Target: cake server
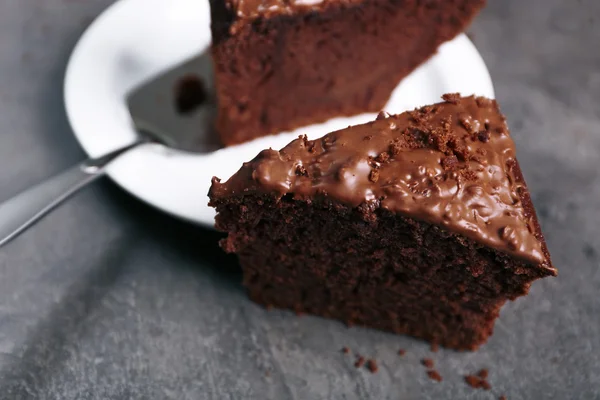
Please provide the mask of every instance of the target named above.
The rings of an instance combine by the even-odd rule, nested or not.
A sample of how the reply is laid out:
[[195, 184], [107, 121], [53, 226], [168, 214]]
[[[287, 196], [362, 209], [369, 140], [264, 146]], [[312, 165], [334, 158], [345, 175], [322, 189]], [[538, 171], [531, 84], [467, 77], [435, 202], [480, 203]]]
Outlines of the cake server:
[[[37, 222], [72, 196], [105, 175], [109, 166], [118, 159], [138, 147], [148, 145], [160, 145], [187, 152], [204, 153], [219, 148], [214, 135], [197, 135], [198, 126], [211, 126], [209, 120], [213, 114], [214, 102], [211, 88], [206, 88], [208, 94], [206, 102], [192, 114], [184, 116], [173, 105], [174, 89], [182, 77], [190, 77], [202, 68], [210, 68], [208, 55], [204, 54], [171, 69], [132, 90], [125, 100], [131, 116], [132, 122], [138, 133], [133, 141], [100, 157], [88, 159], [24, 191], [12, 198], [0, 204], [0, 247], [4, 246]], [[212, 142], [206, 142], [205, 138], [212, 138]]]

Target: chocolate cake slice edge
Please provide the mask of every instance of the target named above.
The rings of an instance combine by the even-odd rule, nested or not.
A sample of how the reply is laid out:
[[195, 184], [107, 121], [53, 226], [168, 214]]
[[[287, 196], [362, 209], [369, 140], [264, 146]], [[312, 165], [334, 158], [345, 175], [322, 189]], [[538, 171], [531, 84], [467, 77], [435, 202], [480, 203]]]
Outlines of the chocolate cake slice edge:
[[[242, 167], [226, 184], [214, 179], [209, 196], [218, 213], [217, 228], [229, 234], [222, 244], [224, 249], [238, 254], [244, 273], [244, 282], [252, 299], [262, 304], [339, 319], [349, 323], [413, 335], [454, 349], [473, 350], [486, 341], [493, 331], [493, 325], [504, 302], [526, 294], [532, 281], [545, 276], [556, 275], [534, 209], [503, 120], [484, 120], [482, 116], [501, 115], [495, 102], [481, 98], [453, 96], [445, 96], [446, 102], [391, 117], [383, 116], [373, 123], [333, 133], [313, 142], [303, 138], [278, 152], [269, 149]], [[467, 182], [461, 196], [490, 218], [487, 201], [497, 195], [493, 186], [491, 198], [477, 188], [477, 176], [472, 175], [486, 160], [476, 156], [499, 142], [507, 156], [506, 181], [516, 188], [515, 207], [511, 209], [509, 197], [504, 199], [506, 207], [493, 211], [512, 212], [525, 220], [521, 226], [496, 215], [502, 221], [509, 221], [509, 229], [498, 236], [507, 240], [504, 246], [491, 246], [496, 239], [482, 240], [459, 226], [480, 223], [480, 215], [468, 223], [462, 220], [446, 223], [432, 219], [427, 206], [415, 206], [418, 213], [411, 215], [397, 203], [407, 193], [390, 192], [394, 203], [385, 198], [386, 180], [403, 173], [393, 168], [408, 161], [400, 159], [407, 154], [424, 155], [440, 165], [432, 176], [425, 173], [413, 188], [419, 195], [417, 204], [426, 203], [432, 186], [429, 178], [440, 176], [451, 183], [440, 185], [438, 202], [452, 197], [453, 180]], [[343, 149], [369, 130], [375, 135], [387, 135], [401, 146], [354, 160], [355, 153]], [[292, 150], [299, 148], [314, 160], [321, 159], [320, 163], [298, 162]], [[346, 190], [354, 185], [370, 190], [339, 194], [339, 184]], [[537, 254], [523, 254], [519, 249], [536, 250]], [[462, 209], [451, 203], [450, 212]], [[469, 198], [469, 190], [481, 194]], [[278, 170], [268, 163], [280, 163]], [[333, 161], [336, 157], [342, 160], [341, 165]]]

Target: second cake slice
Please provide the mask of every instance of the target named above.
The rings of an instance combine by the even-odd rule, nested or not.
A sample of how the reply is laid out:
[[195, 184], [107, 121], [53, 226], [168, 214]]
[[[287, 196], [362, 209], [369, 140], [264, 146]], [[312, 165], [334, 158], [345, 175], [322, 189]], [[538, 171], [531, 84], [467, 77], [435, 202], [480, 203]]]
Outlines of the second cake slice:
[[433, 54], [439, 45], [461, 33], [484, 4], [485, 0], [211, 0], [212, 51], [218, 106], [216, 127], [223, 144], [229, 145], [327, 120], [331, 118], [381, 110], [400, 81]]

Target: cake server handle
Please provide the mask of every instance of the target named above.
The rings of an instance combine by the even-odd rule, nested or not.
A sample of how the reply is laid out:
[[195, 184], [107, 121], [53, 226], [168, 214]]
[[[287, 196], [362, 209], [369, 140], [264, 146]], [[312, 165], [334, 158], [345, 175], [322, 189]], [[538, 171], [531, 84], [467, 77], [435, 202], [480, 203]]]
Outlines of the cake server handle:
[[147, 141], [139, 140], [132, 144], [122, 147], [103, 156], [89, 159], [62, 172], [33, 187], [29, 188], [12, 198], [0, 204], [0, 248], [18, 236], [72, 196], [105, 174], [107, 166], [116, 159], [130, 150]]

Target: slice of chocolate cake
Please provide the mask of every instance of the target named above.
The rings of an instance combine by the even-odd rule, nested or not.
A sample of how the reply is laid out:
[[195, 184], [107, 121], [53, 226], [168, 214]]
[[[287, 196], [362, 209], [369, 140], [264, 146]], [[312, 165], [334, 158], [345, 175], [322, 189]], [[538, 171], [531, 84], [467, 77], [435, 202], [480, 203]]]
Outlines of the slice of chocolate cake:
[[484, 4], [484, 0], [210, 0], [212, 24], [212, 51], [218, 106], [216, 127], [224, 144], [229, 145], [319, 122], [338, 116], [345, 116], [381, 110], [400, 80], [431, 56], [441, 44], [461, 33]]
[[215, 177], [209, 194], [210, 204], [217, 209], [216, 227], [229, 235], [221, 244], [226, 251], [237, 253], [244, 272], [244, 282], [252, 299], [261, 304], [339, 319], [348, 323], [408, 334], [455, 349], [474, 350], [492, 334], [494, 322], [506, 300], [525, 295], [534, 279], [556, 274], [543, 238], [527, 188], [515, 156], [515, 147], [495, 100], [446, 94], [445, 102], [394, 116], [380, 115], [376, 121], [331, 133], [315, 141], [300, 137], [280, 151], [265, 150], [223, 184]]

